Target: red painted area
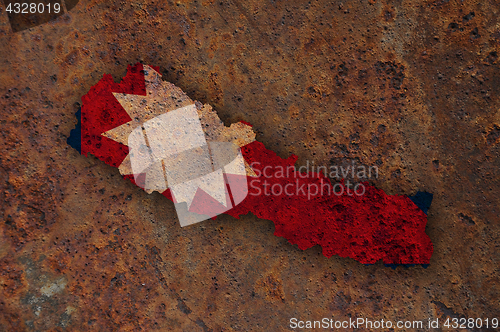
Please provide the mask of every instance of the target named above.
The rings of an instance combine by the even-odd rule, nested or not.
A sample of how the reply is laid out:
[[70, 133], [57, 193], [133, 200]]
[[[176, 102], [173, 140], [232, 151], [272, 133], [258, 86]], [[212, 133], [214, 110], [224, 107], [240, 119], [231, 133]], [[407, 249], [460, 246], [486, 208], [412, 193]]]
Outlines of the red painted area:
[[[220, 203], [211, 196], [201, 189], [199, 187], [189, 209], [190, 212], [211, 216], [209, 217], [216, 216], [225, 212], [226, 207]], [[228, 193], [226, 190], [226, 202], [230, 202], [230, 198]]]
[[[335, 255], [352, 258], [368, 265], [382, 259], [385, 264], [429, 264], [433, 249], [430, 239], [425, 232], [427, 217], [407, 196], [388, 195], [376, 188], [365, 183], [365, 194], [360, 196], [345, 192], [341, 195], [336, 195], [329, 180], [320, 174], [293, 173], [283, 177], [279, 169], [293, 168], [297, 158], [293, 155], [287, 159], [282, 159], [259, 142], [254, 142], [242, 148], [243, 156], [253, 167], [259, 177], [248, 177], [249, 193], [240, 204], [225, 213], [237, 218], [250, 212], [260, 218], [273, 221], [275, 225], [275, 235], [286, 238], [289, 242], [304, 250], [316, 245], [320, 245], [326, 258]], [[106, 75], [82, 99], [82, 154], [91, 153], [111, 166], [118, 167], [129, 151], [127, 147], [101, 136], [103, 132], [129, 121], [129, 117], [110, 92], [119, 92], [145, 95], [144, 77], [141, 64], [133, 66], [129, 66], [126, 77], [119, 83], [114, 83], [110, 75]], [[172, 200], [169, 189], [162, 194]], [[206, 201], [216, 208], [220, 208], [217, 202]], [[124, 177], [135, 183], [133, 175], [128, 175]], [[200, 193], [196, 199], [203, 200], [208, 199]]]
[[128, 66], [127, 74], [120, 83], [115, 83], [111, 75], [106, 75], [82, 97], [81, 119], [82, 127], [81, 148], [82, 146], [81, 154], [86, 155], [90, 153], [107, 164], [115, 167], [119, 166], [128, 153], [128, 147], [103, 136], [101, 134], [131, 120], [129, 116], [113, 95], [112, 92], [133, 94], [146, 95], [143, 68], [142, 64], [137, 64], [134, 66]]
[[253, 127], [253, 125], [245, 121], [242, 120], [238, 121], [248, 126]]
[[292, 169], [296, 161], [295, 155], [285, 160], [264, 147], [262, 143], [256, 141], [242, 148], [243, 156], [253, 167], [259, 178], [249, 178], [249, 193], [245, 200], [227, 213], [237, 218], [250, 212], [263, 219], [272, 220], [275, 225], [275, 235], [282, 237], [304, 250], [316, 245], [320, 245], [326, 258], [335, 255], [353, 258], [364, 264], [370, 264], [382, 259], [385, 264], [428, 264], [434, 247], [425, 231], [427, 217], [407, 196], [389, 195], [365, 182], [365, 195], [358, 196], [352, 191], [348, 193], [346, 187], [343, 195], [336, 195], [329, 179], [319, 173], [294, 173], [293, 171], [280, 173], [281, 169]]

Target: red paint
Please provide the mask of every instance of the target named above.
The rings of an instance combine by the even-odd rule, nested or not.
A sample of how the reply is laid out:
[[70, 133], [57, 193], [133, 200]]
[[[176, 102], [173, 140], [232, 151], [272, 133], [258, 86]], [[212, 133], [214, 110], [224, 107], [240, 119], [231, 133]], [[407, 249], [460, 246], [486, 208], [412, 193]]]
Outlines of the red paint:
[[[332, 187], [330, 181], [321, 174], [310, 174], [304, 179], [297, 174], [284, 178], [276, 176], [275, 172], [267, 172], [272, 176], [266, 177], [263, 173], [257, 178], [248, 177], [249, 194], [240, 204], [226, 213], [237, 218], [250, 212], [260, 218], [271, 220], [275, 223], [275, 235], [286, 238], [289, 242], [304, 250], [316, 245], [320, 245], [326, 258], [335, 255], [353, 258], [364, 264], [370, 264], [382, 260], [386, 264], [428, 264], [434, 247], [425, 231], [427, 216], [406, 196], [389, 195], [365, 182], [366, 193], [361, 196], [344, 194], [340, 196], [323, 194], [307, 195], [307, 186], [323, 187], [324, 194]], [[128, 147], [101, 136], [104, 132], [129, 121], [129, 116], [114, 97], [111, 92], [119, 92], [146, 95], [142, 64], [128, 67], [127, 76], [119, 83], [114, 83], [110, 75], [105, 75], [82, 99], [82, 154], [90, 153], [111, 166], [118, 167], [128, 152]], [[282, 159], [259, 142], [254, 142], [242, 148], [244, 158], [252, 165], [256, 173], [262, 173], [265, 166], [293, 167], [298, 157], [292, 155], [287, 159]], [[286, 188], [295, 194], [265, 195], [264, 179], [271, 186]], [[201, 191], [195, 199], [208, 200]], [[217, 202], [206, 201], [216, 209], [220, 207]], [[167, 190], [162, 194], [172, 200], [171, 192]], [[135, 183], [133, 175], [124, 176]]]
[[253, 125], [245, 121], [242, 120], [238, 121], [248, 126], [253, 127]]
[[113, 95], [112, 92], [146, 95], [143, 68], [142, 64], [137, 64], [134, 66], [128, 66], [127, 74], [120, 83], [115, 83], [111, 75], [106, 74], [96, 85], [92, 87], [88, 93], [82, 97], [81, 120], [82, 124], [81, 143], [82, 149], [80, 154], [87, 155], [89, 152], [107, 164], [115, 167], [119, 166], [128, 153], [128, 147], [103, 136], [101, 134], [131, 120], [129, 116]]
[[[279, 168], [266, 172], [271, 177], [266, 177], [263, 172], [264, 165], [280, 166], [284, 169], [295, 164], [296, 156], [283, 159], [264, 147], [262, 143], [256, 141], [242, 148], [243, 155], [261, 177], [257, 179], [249, 177], [249, 194], [241, 204], [226, 213], [236, 217], [250, 212], [262, 219], [272, 220], [275, 225], [275, 235], [283, 237], [303, 250], [307, 249], [315, 245], [320, 245], [326, 258], [335, 255], [353, 258], [364, 264], [371, 264], [381, 260], [386, 264], [428, 264], [434, 248], [425, 230], [427, 217], [407, 196], [389, 195], [365, 182], [364, 184], [366, 190], [363, 196], [345, 194], [340, 196], [333, 194], [327, 196], [328, 188], [332, 189], [331, 181], [321, 174], [311, 172], [308, 176], [290, 173], [290, 177], [283, 178], [276, 172]], [[288, 194], [273, 195], [271, 189], [274, 184], [277, 194], [280, 188], [284, 188], [288, 185]], [[323, 196], [318, 188], [318, 194], [308, 196], [308, 185], [311, 189], [310, 193], [314, 194], [316, 186], [323, 189]], [[267, 192], [272, 195], [265, 195], [264, 180], [269, 183]]]

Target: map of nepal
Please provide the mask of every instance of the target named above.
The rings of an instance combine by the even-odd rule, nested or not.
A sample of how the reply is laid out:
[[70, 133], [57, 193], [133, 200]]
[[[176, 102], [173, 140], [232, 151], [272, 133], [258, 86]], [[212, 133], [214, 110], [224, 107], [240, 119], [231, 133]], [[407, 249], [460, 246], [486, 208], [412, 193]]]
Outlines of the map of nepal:
[[427, 220], [426, 213], [432, 199], [432, 194], [420, 193], [415, 196], [389, 195], [365, 182], [363, 195], [325, 195], [298, 191], [291, 195], [283, 193], [268, 195], [265, 188], [321, 188], [326, 192], [334, 192], [332, 182], [321, 173], [300, 174], [293, 172], [286, 176], [267, 173], [266, 169], [295, 169], [296, 155], [283, 159], [257, 141], [251, 125], [242, 121], [225, 126], [211, 106], [194, 101], [175, 85], [164, 81], [156, 68], [138, 64], [128, 68], [127, 74], [120, 83], [115, 83], [110, 75], [106, 75], [82, 97], [82, 109], [77, 114], [79, 121], [67, 142], [85, 156], [90, 153], [107, 164], [118, 168], [121, 175], [149, 193], [157, 191], [174, 202], [181, 226], [190, 225], [225, 213], [237, 218], [250, 213], [260, 218], [273, 221], [276, 235], [286, 239], [303, 250], [319, 245], [327, 258], [335, 255], [352, 258], [364, 264], [372, 264], [380, 260], [387, 264], [429, 264], [434, 247], [425, 231]]
[[155, 191], [164, 192], [169, 186], [181, 227], [208, 219], [224, 212], [243, 201], [248, 192], [244, 159], [238, 146], [231, 142], [207, 142], [194, 104], [160, 115], [144, 123], [142, 127], [135, 128], [128, 138], [129, 153], [135, 181], [138, 186], [149, 192]]

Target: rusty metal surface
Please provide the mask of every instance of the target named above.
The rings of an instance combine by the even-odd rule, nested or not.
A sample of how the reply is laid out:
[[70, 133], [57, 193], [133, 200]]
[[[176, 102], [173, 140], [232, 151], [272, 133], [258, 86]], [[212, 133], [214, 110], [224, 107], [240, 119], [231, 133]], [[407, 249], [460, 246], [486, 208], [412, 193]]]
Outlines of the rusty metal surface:
[[[405, 1], [189, 1], [81, 1], [72, 11], [47, 24], [16, 33], [11, 32], [4, 6], [0, 18], [0, 135], [3, 148], [0, 158], [1, 213], [0, 232], [0, 331], [86, 330], [265, 331], [289, 330], [290, 317], [305, 319], [364, 317], [376, 319], [418, 319], [456, 317], [499, 317], [499, 254], [500, 120], [498, 51], [500, 47], [499, 5], [495, 0], [462, 2], [457, 0]], [[81, 97], [107, 72], [117, 79], [124, 75], [127, 64], [139, 62], [161, 66], [164, 78], [184, 90], [192, 98], [212, 105], [226, 124], [240, 120], [253, 123], [259, 141], [285, 158], [291, 153], [299, 155], [299, 165], [313, 159], [318, 166], [354, 162], [379, 167], [381, 176], [372, 183], [391, 194], [413, 194], [420, 189], [434, 193], [427, 229], [435, 248], [430, 266], [390, 269], [380, 264], [365, 266], [349, 258], [325, 258], [317, 247], [304, 251], [273, 235], [273, 223], [248, 215], [239, 220], [228, 216], [180, 229], [172, 203], [157, 193], [149, 195], [120, 177], [118, 170], [80, 155], [66, 144]]]

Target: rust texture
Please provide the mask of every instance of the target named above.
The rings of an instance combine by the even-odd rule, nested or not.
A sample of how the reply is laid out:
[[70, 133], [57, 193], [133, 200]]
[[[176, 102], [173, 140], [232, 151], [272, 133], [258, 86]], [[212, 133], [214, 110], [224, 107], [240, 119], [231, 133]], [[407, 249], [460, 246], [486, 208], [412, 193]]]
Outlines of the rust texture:
[[[500, 5], [496, 0], [358, 1], [115, 1], [81, 0], [70, 12], [48, 23], [16, 33], [12, 32], [3, 4], [0, 19], [0, 135], [3, 149], [0, 158], [0, 331], [108, 331], [165, 330], [178, 331], [289, 331], [289, 318], [309, 319], [363, 317], [394, 320], [457, 317], [500, 317], [499, 252], [500, 125], [499, 100]], [[157, 193], [149, 195], [120, 177], [119, 171], [91, 157], [86, 159], [65, 143], [74, 124], [81, 97], [107, 72], [117, 79], [125, 74], [126, 66], [140, 61], [161, 67], [164, 78], [182, 89], [193, 99], [212, 105], [226, 125], [241, 120], [253, 123], [259, 141], [285, 158], [292, 152], [299, 156], [298, 166], [312, 160], [317, 165], [363, 164], [379, 166], [380, 176], [371, 183], [391, 194], [413, 194], [419, 190], [434, 193], [427, 229], [435, 247], [430, 266], [391, 269], [380, 264], [365, 266], [351, 259], [322, 256], [319, 246], [304, 251], [273, 235], [273, 223], [248, 215], [238, 220], [228, 216], [180, 229], [172, 202]]]

